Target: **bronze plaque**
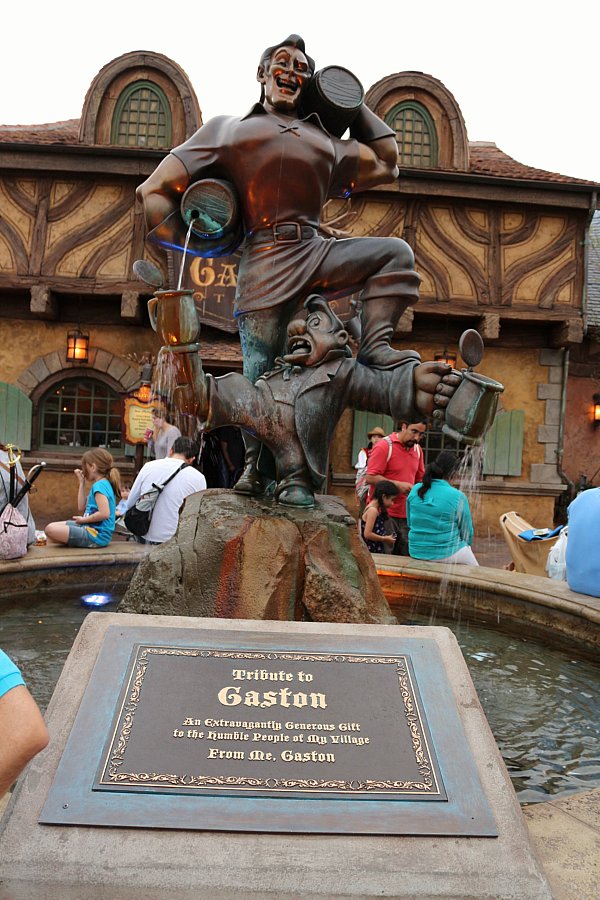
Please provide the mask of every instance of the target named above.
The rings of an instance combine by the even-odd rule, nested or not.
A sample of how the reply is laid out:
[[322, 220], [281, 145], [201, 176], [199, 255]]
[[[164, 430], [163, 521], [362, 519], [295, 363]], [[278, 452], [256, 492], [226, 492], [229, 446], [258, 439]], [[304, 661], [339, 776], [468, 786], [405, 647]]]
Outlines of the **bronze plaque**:
[[300, 797], [317, 794], [329, 798], [339, 797], [446, 801], [446, 795], [409, 658], [406, 654], [312, 653], [283, 650], [218, 649], [208, 646], [173, 646], [138, 644], [133, 650], [117, 710], [93, 789], [135, 792]]
[[[453, 674], [446, 670], [437, 642], [448, 644], [446, 629], [414, 629], [397, 626], [319, 626], [314, 623], [238, 622], [225, 620], [190, 620], [195, 626], [165, 624], [163, 617], [111, 616], [39, 819], [44, 824], [268, 832], [497, 836], [497, 829], [457, 705], [450, 678], [468, 678], [458, 645], [453, 645]], [[76, 654], [70, 665], [75, 674], [79, 662]]]

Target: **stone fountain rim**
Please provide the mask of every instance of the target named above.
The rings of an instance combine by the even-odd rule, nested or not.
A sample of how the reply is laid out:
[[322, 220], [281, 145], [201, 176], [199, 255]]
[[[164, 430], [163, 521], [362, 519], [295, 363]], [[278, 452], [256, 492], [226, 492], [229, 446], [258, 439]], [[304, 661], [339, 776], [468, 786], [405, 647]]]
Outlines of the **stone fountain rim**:
[[[445, 580], [449, 588], [463, 587], [467, 590], [460, 608], [485, 613], [487, 604], [478, 598], [496, 598], [504, 602], [504, 611], [512, 611], [512, 621], [519, 621], [522, 626], [530, 627], [531, 637], [543, 638], [550, 636], [558, 643], [574, 641], [582, 652], [600, 649], [600, 599], [571, 591], [566, 583], [504, 569], [445, 564], [388, 555], [374, 555], [373, 558], [381, 585], [393, 610], [407, 605], [401, 601], [409, 594], [406, 583], [416, 582], [431, 587], [431, 591], [418, 593], [418, 601], [430, 605], [434, 589]], [[393, 588], [396, 577], [400, 579], [395, 593]]]

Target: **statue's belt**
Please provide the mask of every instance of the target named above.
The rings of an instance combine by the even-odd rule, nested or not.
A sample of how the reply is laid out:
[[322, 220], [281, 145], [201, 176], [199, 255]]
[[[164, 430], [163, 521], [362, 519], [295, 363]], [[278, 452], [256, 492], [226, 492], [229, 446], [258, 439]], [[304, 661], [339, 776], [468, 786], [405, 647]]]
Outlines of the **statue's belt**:
[[267, 228], [259, 229], [247, 235], [247, 239], [254, 243], [271, 242], [293, 244], [315, 237], [318, 232], [315, 227], [294, 222], [284, 222], [273, 225]]

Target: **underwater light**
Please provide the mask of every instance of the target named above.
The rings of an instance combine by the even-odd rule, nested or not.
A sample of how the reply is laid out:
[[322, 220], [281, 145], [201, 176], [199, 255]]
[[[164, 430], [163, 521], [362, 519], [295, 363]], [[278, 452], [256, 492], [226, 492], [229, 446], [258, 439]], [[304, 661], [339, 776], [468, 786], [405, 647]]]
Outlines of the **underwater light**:
[[112, 598], [110, 594], [100, 594], [86, 594], [81, 597], [81, 601], [83, 605], [97, 607], [103, 606], [111, 602]]

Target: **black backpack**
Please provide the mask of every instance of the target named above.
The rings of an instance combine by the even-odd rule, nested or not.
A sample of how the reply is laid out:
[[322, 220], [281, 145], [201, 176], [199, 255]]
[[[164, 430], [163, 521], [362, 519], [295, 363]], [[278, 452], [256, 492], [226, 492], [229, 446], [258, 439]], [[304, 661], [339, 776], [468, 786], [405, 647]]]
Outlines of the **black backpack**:
[[174, 472], [160, 485], [153, 484], [151, 489], [140, 496], [132, 508], [127, 510], [123, 517], [123, 521], [129, 532], [138, 537], [143, 537], [148, 531], [150, 527], [153, 511], [158, 498], [167, 484], [189, 464], [183, 462], [179, 469]]

